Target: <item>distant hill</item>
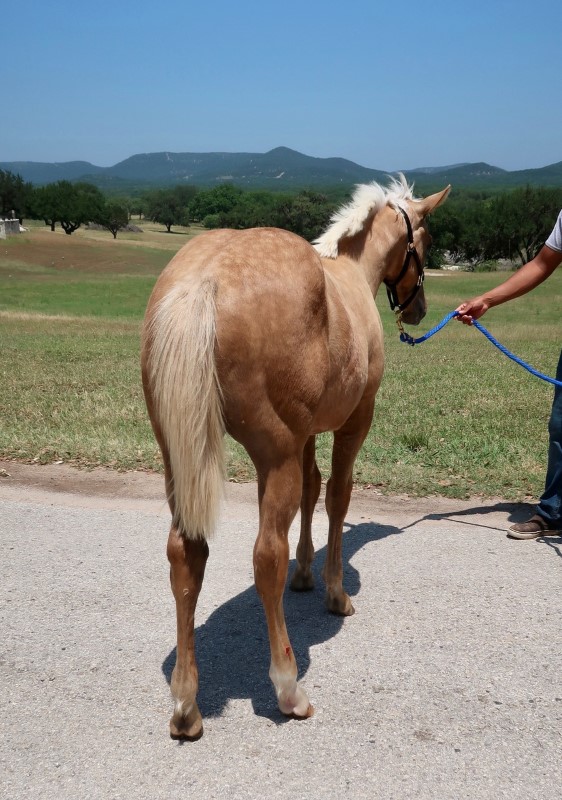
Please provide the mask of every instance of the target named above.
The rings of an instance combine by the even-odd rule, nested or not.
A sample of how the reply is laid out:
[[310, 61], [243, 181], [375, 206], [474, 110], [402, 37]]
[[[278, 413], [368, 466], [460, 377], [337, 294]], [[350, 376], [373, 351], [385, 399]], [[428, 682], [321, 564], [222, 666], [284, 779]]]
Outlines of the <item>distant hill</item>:
[[107, 169], [107, 174], [130, 180], [143, 179], [152, 183], [187, 183], [206, 186], [229, 181], [241, 186], [260, 188], [271, 188], [277, 185], [284, 187], [328, 185], [338, 183], [350, 184], [386, 178], [386, 174], [380, 171], [367, 169], [347, 160], [335, 158], [314, 158], [283, 147], [279, 147], [264, 154], [248, 153], [153, 153], [133, 156]]
[[[21, 175], [24, 180], [40, 185], [60, 180], [87, 180], [105, 190], [128, 192], [133, 186], [137, 188], [185, 183], [205, 187], [230, 182], [245, 188], [282, 190], [305, 188], [349, 187], [355, 184], [373, 181], [387, 182], [388, 172], [364, 167], [343, 158], [315, 158], [284, 147], [278, 147], [266, 153], [177, 153], [165, 152], [134, 155], [110, 167], [99, 167], [84, 161], [57, 163], [24, 162], [0, 162], [0, 168]], [[408, 179], [415, 182], [417, 188], [422, 191], [450, 183], [455, 187], [495, 190], [525, 185], [562, 186], [562, 161], [542, 168], [519, 171], [507, 171], [485, 163], [465, 163], [441, 167], [424, 167], [404, 171]]]
[[[520, 183], [511, 184], [505, 178], [513, 173], [483, 162], [478, 162], [438, 168], [421, 172], [414, 171], [405, 173], [409, 178], [413, 179], [419, 188], [436, 187], [449, 183], [455, 188], [460, 188], [480, 190], [484, 189], [493, 190], [507, 188], [513, 185], [523, 185], [527, 183], [538, 183], [530, 178]], [[562, 181], [560, 184], [549, 184], [552, 185], [562, 185]], [[528, 172], [536, 172], [535, 169]]]
[[424, 167], [416, 168], [411, 170], [407, 170], [408, 173], [413, 175], [422, 174], [426, 175], [443, 172], [461, 167], [469, 166], [469, 162], [463, 162], [463, 163], [446, 166], [436, 167]]
[[48, 163], [21, 161], [19, 162], [0, 162], [0, 169], [7, 170], [15, 174], [19, 174], [25, 181], [29, 181], [37, 185], [41, 185], [61, 180], [77, 181], [87, 174], [93, 176], [104, 172], [104, 168], [98, 167], [84, 161], [75, 161], [59, 163]]

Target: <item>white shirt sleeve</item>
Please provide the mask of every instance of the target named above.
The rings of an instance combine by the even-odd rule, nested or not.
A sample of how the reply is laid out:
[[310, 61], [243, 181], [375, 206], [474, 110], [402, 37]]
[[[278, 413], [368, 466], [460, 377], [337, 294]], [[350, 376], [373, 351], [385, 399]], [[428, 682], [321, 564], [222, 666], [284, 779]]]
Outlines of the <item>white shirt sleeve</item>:
[[546, 245], [552, 249], [558, 251], [562, 252], [562, 210], [558, 216], [557, 221], [551, 233], [546, 241]]

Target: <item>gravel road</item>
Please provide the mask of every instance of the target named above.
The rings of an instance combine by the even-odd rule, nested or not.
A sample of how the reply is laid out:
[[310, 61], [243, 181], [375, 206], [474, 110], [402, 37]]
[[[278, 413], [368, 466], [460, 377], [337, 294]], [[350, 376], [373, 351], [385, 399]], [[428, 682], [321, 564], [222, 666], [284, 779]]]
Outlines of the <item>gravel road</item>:
[[[257, 516], [255, 486], [230, 484], [218, 534], [213, 542], [196, 621], [204, 736], [197, 743], [176, 743], [167, 736], [172, 704], [168, 684], [175, 657], [175, 618], [165, 553], [168, 519], [161, 478], [140, 473], [78, 472], [63, 465], [41, 468], [0, 462], [0, 533], [2, 549], [0, 572], [0, 732], [0, 797], [12, 800], [151, 798], [275, 798], [464, 799], [558, 800], [562, 783], [561, 752], [561, 538], [519, 542], [505, 538], [508, 521], [524, 518], [530, 509], [500, 501], [388, 498], [369, 491], [354, 492], [344, 539], [345, 583], [357, 613], [345, 620], [324, 612], [320, 573], [326, 545], [327, 518], [321, 503], [315, 515], [317, 590], [306, 594], [286, 593], [287, 622], [303, 683], [315, 707], [315, 716], [303, 722], [281, 718], [267, 674], [269, 658], [265, 622], [252, 580], [252, 554]], [[290, 537], [294, 554], [296, 528]]]

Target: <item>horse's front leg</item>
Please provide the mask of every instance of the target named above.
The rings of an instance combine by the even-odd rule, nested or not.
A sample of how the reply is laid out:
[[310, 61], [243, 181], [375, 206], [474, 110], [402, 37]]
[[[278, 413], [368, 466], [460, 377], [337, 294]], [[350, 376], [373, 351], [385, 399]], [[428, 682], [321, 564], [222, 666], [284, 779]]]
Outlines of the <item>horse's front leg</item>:
[[353, 615], [354, 608], [348, 594], [343, 590], [342, 541], [343, 526], [349, 505], [353, 484], [353, 468], [356, 457], [370, 428], [373, 414], [373, 400], [369, 403], [364, 402], [340, 429], [334, 433], [334, 442], [332, 456], [332, 473], [326, 488], [326, 507], [329, 518], [329, 529], [327, 555], [323, 571], [323, 576], [326, 587], [326, 605], [329, 611], [342, 615]]
[[262, 600], [267, 622], [270, 643], [271, 659], [269, 674], [275, 689], [280, 710], [287, 715], [304, 718], [312, 715], [313, 709], [304, 690], [297, 683], [297, 665], [287, 632], [283, 606], [283, 595], [288, 569], [289, 553], [288, 534], [289, 528], [298, 508], [302, 489], [301, 457], [288, 457], [274, 468], [266, 467], [262, 470], [257, 463], [260, 504], [260, 527], [254, 550], [254, 569], [256, 589]]
[[199, 738], [203, 733], [202, 719], [196, 700], [198, 685], [198, 673], [195, 655], [194, 619], [197, 600], [200, 592], [209, 551], [207, 542], [201, 539], [191, 540], [181, 533], [176, 527], [172, 526], [168, 540], [167, 553], [170, 564], [170, 581], [176, 604], [177, 622], [177, 657], [171, 680], [171, 689], [175, 704], [175, 710], [170, 722], [170, 733], [173, 738], [180, 738], [193, 740]]
[[321, 488], [321, 475], [315, 460], [315, 437], [311, 435], [305, 446], [303, 456], [303, 489], [300, 507], [301, 515], [300, 537], [296, 552], [297, 565], [292, 577], [290, 585], [291, 589], [298, 591], [310, 590], [314, 588], [314, 580], [311, 569], [314, 553], [314, 548], [312, 538], [312, 518]]

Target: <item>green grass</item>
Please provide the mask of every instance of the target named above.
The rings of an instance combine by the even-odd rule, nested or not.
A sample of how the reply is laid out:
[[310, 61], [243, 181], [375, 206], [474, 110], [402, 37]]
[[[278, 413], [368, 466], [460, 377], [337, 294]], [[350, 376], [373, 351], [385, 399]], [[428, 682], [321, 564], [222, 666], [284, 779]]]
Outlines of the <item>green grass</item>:
[[0, 310], [27, 312], [34, 312], [50, 315], [90, 316], [111, 319], [139, 319], [155, 281], [153, 276], [128, 276], [116, 275], [92, 276], [88, 279], [74, 277], [70, 278], [42, 273], [39, 281], [36, 276], [28, 275], [25, 281], [12, 281], [0, 279]]
[[[172, 255], [169, 245], [144, 247], [101, 237], [79, 241], [35, 230], [15, 244], [17, 237], [0, 244], [0, 453], [2, 457], [42, 463], [61, 460], [86, 466], [105, 465], [120, 469], [161, 469], [160, 457], [148, 423], [140, 384], [139, 330], [147, 299], [158, 273]], [[453, 322], [428, 342], [413, 348], [400, 343], [394, 321], [383, 292], [378, 300], [385, 328], [386, 372], [376, 403], [374, 424], [356, 464], [356, 479], [388, 493], [501, 496], [512, 500], [540, 495], [544, 476], [552, 387], [531, 376], [496, 350], [478, 331]], [[530, 295], [489, 312], [483, 322], [503, 344], [541, 371], [553, 375], [560, 348], [561, 332], [557, 299], [562, 292], [561, 270]], [[427, 276], [426, 291], [430, 312], [414, 335], [427, 331], [461, 301], [503, 280], [503, 274], [449, 274]], [[228, 439], [228, 473], [233, 480], [253, 479], [253, 468], [243, 449]], [[325, 478], [329, 472], [331, 435], [318, 436], [318, 462]]]
[[139, 323], [87, 318], [38, 319], [32, 317], [22, 318], [0, 315], [0, 337], [4, 343], [0, 364], [0, 373], [3, 389], [0, 398], [0, 452], [4, 457], [43, 463], [59, 460], [90, 466], [100, 464], [123, 469], [139, 468], [158, 469], [160, 464], [159, 454], [150, 432], [143, 403], [138, 360]]

